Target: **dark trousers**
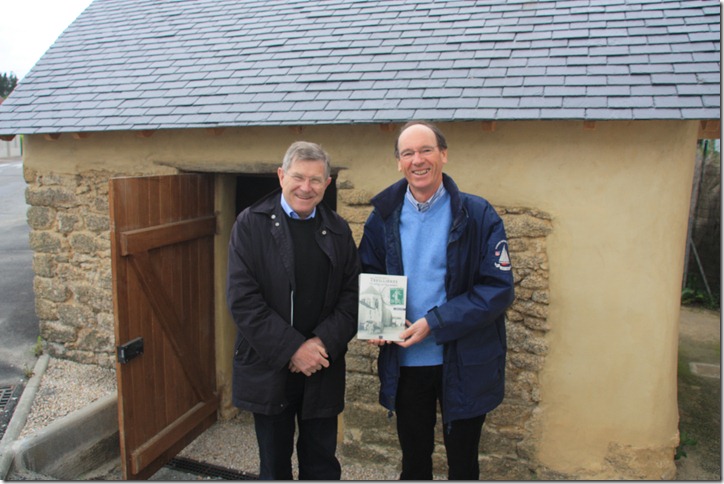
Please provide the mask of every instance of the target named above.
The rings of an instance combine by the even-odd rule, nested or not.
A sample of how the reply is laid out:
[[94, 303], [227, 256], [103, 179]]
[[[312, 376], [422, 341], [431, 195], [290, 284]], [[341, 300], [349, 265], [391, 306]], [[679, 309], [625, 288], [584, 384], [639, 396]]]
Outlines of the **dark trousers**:
[[[432, 480], [432, 456], [434, 449], [434, 429], [436, 422], [437, 401], [442, 406], [442, 365], [421, 367], [401, 367], [400, 377], [396, 399], [397, 428], [402, 454], [402, 472], [399, 479], [408, 480]], [[449, 480], [479, 480], [478, 450], [482, 428], [486, 414], [474, 418], [454, 421], [443, 426], [443, 438], [447, 456]]]
[[286, 389], [289, 405], [281, 414], [270, 416], [255, 413], [254, 418], [260, 461], [260, 480], [293, 480], [291, 461], [294, 445], [295, 421], [299, 428], [299, 434], [296, 447], [299, 466], [299, 479], [326, 480], [339, 480], [341, 476], [341, 467], [335, 455], [337, 442], [337, 417], [310, 419], [301, 419], [305, 375], [301, 374], [290, 374]]

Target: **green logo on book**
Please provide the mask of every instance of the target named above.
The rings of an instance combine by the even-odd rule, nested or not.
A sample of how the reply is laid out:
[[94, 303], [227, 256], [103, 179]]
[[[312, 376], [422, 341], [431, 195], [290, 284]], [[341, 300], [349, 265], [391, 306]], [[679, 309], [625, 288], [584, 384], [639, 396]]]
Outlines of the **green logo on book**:
[[390, 288], [390, 305], [400, 305], [404, 304], [404, 290], [401, 288]]

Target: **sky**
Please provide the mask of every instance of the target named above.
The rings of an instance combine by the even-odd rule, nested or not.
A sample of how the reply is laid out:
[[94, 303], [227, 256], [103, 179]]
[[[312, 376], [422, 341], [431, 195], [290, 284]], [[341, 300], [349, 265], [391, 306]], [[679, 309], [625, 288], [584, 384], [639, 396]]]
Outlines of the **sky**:
[[61, 34], [93, 0], [0, 0], [0, 11], [2, 15], [0, 22], [0, 73], [15, 74], [20, 81]]

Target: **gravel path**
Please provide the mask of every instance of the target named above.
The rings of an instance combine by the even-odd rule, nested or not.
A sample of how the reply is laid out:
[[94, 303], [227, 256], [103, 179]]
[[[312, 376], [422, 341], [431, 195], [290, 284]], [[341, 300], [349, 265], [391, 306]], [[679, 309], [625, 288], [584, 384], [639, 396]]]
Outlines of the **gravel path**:
[[116, 392], [115, 371], [94, 365], [86, 365], [60, 359], [50, 358], [40, 385], [33, 401], [33, 405], [19, 438], [23, 438], [32, 434], [43, 428], [55, 420], [82, 408], [99, 399]]

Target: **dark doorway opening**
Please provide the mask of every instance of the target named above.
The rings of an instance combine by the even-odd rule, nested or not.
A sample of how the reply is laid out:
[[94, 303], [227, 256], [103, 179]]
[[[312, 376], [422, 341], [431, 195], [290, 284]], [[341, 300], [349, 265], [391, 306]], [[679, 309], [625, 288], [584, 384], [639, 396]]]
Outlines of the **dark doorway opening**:
[[236, 177], [236, 210], [235, 215], [237, 215], [246, 208], [273, 191], [279, 187], [279, 181], [277, 175], [244, 175]]

